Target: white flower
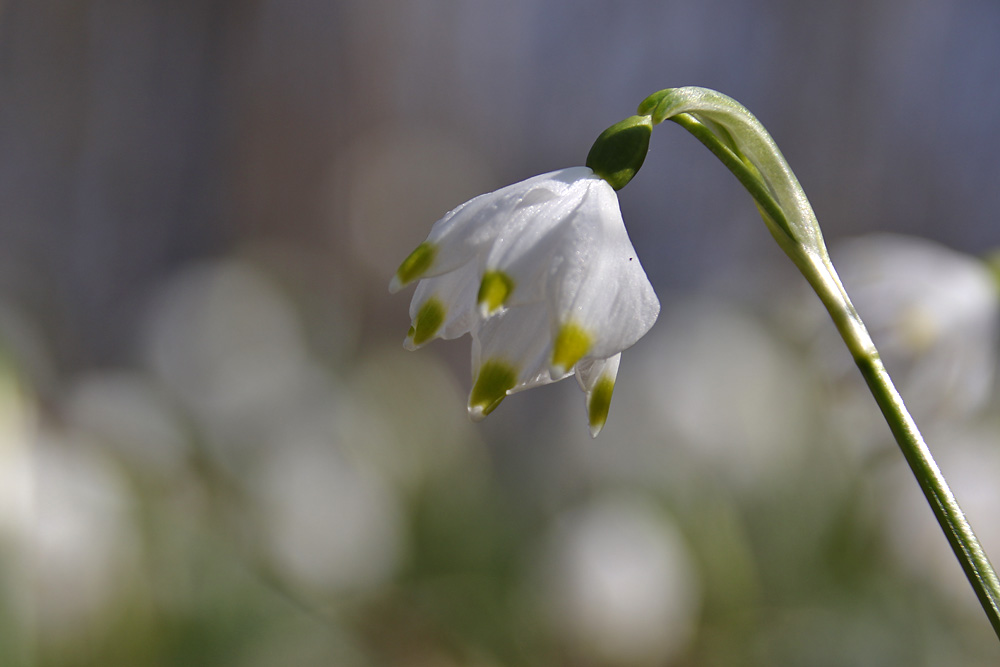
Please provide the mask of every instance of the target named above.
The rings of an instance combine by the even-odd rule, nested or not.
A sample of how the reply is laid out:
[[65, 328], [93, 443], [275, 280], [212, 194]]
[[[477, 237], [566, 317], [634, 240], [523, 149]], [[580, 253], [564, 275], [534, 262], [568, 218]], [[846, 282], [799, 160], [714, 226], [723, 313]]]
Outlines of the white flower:
[[541, 592], [543, 617], [571, 649], [571, 657], [587, 657], [583, 664], [625, 665], [668, 664], [688, 647], [702, 601], [699, 574], [688, 544], [663, 509], [640, 497], [605, 495], [561, 514], [542, 554], [538, 581], [531, 586]]
[[960, 413], [982, 406], [990, 396], [996, 362], [996, 347], [1000, 317], [1000, 292], [987, 264], [977, 258], [920, 238], [885, 234], [864, 237], [842, 246], [843, 260], [841, 264], [843, 279], [882, 354], [891, 372], [898, 372], [904, 397], [923, 409], [934, 408], [942, 414]]
[[[997, 361], [996, 346], [1000, 329], [1000, 291], [988, 264], [978, 258], [925, 239], [895, 234], [873, 234], [842, 242], [833, 249], [841, 277], [898, 387], [915, 414], [928, 418], [965, 417], [990, 401]], [[820, 334], [816, 340], [833, 370], [854, 375], [853, 366], [841, 352], [841, 345], [828, 334]], [[828, 331], [825, 315], [817, 310], [814, 325]]]
[[576, 167], [541, 175], [470, 200], [435, 223], [427, 239], [402, 263], [389, 288], [393, 292], [420, 278], [410, 309], [412, 323], [404, 345], [412, 350], [436, 338], [452, 339], [470, 332], [473, 337], [473, 385], [467, 409], [476, 421], [492, 411], [506, 395], [534, 386], [557, 381], [575, 373], [586, 397], [592, 435], [596, 435], [605, 422], [622, 350], [631, 346], [649, 330], [659, 313], [659, 304], [625, 230], [614, 188], [587, 167]]

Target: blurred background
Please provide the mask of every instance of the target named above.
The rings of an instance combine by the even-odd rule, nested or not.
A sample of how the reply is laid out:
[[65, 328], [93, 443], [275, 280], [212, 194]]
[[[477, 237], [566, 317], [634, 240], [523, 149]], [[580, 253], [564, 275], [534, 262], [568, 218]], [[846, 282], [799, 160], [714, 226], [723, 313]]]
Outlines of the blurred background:
[[582, 163], [593, 139], [657, 89], [686, 85], [713, 87], [739, 99], [769, 127], [812, 200], [845, 281], [987, 550], [1000, 559], [1000, 400], [996, 391], [997, 275], [980, 259], [1000, 246], [1000, 84], [1000, 4], [971, 0], [855, 0], [848, 2], [615, 0], [9, 0], [0, 3], [0, 665], [682, 666], [749, 665], [997, 665], [996, 639], [841, 344], [735, 180], [696, 140], [668, 122], [656, 130], [644, 170], [620, 196], [630, 235], [664, 307], [657, 325], [623, 359], [608, 424], [597, 440], [589, 438], [581, 394], [572, 380], [510, 397], [483, 424], [471, 425], [464, 412], [470, 382], [467, 338], [404, 353], [409, 293], [388, 295], [391, 273], [443, 213], [472, 196], [536, 174]]

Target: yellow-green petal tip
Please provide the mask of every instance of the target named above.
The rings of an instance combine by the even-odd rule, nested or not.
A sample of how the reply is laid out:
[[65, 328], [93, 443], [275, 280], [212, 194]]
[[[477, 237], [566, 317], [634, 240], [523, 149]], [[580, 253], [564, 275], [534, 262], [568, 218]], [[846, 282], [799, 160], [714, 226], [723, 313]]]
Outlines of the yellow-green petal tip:
[[395, 292], [411, 282], [423, 276], [430, 268], [435, 258], [438, 246], [426, 241], [417, 246], [401, 264], [397, 270], [390, 284], [390, 292]]
[[592, 437], [596, 437], [606, 422], [609, 411], [611, 399], [614, 387], [614, 380], [606, 375], [600, 378], [590, 393], [587, 407], [590, 430]]
[[582, 327], [571, 322], [561, 326], [553, 344], [553, 352], [551, 365], [556, 375], [561, 375], [567, 372], [590, 350], [592, 343], [591, 335]]
[[446, 318], [447, 310], [443, 303], [435, 297], [431, 297], [421, 306], [407, 335], [407, 341], [410, 347], [415, 348], [435, 338]]
[[502, 271], [493, 270], [484, 272], [477, 297], [477, 301], [484, 316], [488, 315], [504, 305], [515, 286], [513, 279]]
[[469, 405], [469, 414], [473, 419], [478, 421], [493, 411], [517, 382], [517, 371], [513, 366], [505, 362], [497, 360], [489, 360], [481, 366], [470, 396]]

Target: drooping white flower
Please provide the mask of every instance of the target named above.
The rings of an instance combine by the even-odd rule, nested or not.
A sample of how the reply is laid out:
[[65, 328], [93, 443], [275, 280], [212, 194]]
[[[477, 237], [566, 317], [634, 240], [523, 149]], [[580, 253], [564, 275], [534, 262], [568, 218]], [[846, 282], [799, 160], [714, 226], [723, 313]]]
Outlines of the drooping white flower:
[[436, 338], [452, 339], [469, 332], [473, 338], [473, 385], [467, 409], [474, 420], [489, 414], [506, 395], [534, 386], [554, 382], [574, 374], [587, 395], [587, 408], [592, 434], [596, 435], [605, 422], [621, 353], [649, 331], [658, 314], [660, 306], [625, 230], [614, 187], [588, 167], [575, 167], [537, 176], [466, 202], [435, 223], [428, 236], [400, 266], [389, 288], [394, 292], [413, 281], [420, 280], [409, 309], [412, 323], [404, 345], [413, 350]]

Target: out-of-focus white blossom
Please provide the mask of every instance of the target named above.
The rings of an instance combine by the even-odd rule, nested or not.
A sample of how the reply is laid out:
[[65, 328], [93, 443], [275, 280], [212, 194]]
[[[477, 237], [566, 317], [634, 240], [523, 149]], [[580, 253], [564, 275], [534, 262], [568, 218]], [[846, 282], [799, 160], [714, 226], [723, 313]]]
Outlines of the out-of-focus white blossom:
[[659, 313], [659, 304], [626, 232], [614, 188], [586, 166], [541, 175], [470, 200], [436, 222], [426, 240], [401, 264], [389, 287], [393, 292], [419, 279], [410, 309], [412, 323], [404, 345], [412, 350], [436, 338], [449, 339], [472, 333], [474, 382], [468, 405], [472, 419], [481, 419], [495, 408], [507, 394], [556, 381], [575, 374], [586, 395], [591, 432], [595, 436], [605, 423], [621, 354], [649, 330]]
[[[16, 656], [20, 648], [27, 655], [32, 647], [34, 631], [33, 624], [35, 592], [29, 571], [34, 558], [32, 535], [38, 520], [35, 503], [38, 488], [31, 452], [37, 438], [37, 410], [33, 400], [21, 384], [19, 378], [0, 350], [0, 608], [5, 616], [5, 622], [0, 622], [0, 631], [6, 631], [16, 641], [9, 641], [5, 655]], [[22, 664], [29, 663], [26, 657]]]
[[561, 518], [552, 537], [544, 563], [542, 588], [550, 622], [573, 652], [599, 664], [618, 665], [665, 665], [685, 647], [699, 612], [701, 595], [698, 575], [684, 539], [663, 511], [640, 499], [609, 497], [575, 510]]
[[807, 436], [815, 391], [787, 347], [767, 330], [759, 320], [721, 299], [704, 297], [670, 303], [671, 316], [628, 360], [636, 366], [634, 381], [621, 388], [623, 418], [608, 435], [617, 439], [614, 449], [598, 448], [587, 453], [588, 460], [630, 478], [669, 480], [672, 485], [681, 483], [692, 474], [717, 476], [742, 489], [777, 479], [808, 457]]
[[964, 412], [981, 406], [989, 398], [995, 372], [997, 336], [1000, 323], [1000, 290], [987, 264], [979, 259], [924, 239], [886, 234], [858, 238], [838, 247], [837, 260], [843, 280], [882, 355], [901, 388], [904, 398], [916, 406], [933, 407], [945, 413]]
[[191, 417], [192, 425], [201, 431], [205, 447], [217, 462], [238, 475], [257, 449], [265, 444], [272, 430], [292, 417], [309, 398], [322, 396], [325, 381], [307, 349], [300, 322], [290, 302], [266, 275], [249, 263], [231, 260], [198, 265], [174, 278], [156, 296], [150, 309], [145, 347], [146, 361], [168, 399]]
[[75, 429], [93, 438], [117, 454], [126, 464], [155, 478], [170, 478], [180, 474], [185, 464], [189, 446], [177, 416], [172, 413], [166, 399], [146, 377], [137, 373], [120, 371], [93, 373], [82, 377], [73, 385], [66, 401], [67, 419]]
[[289, 302], [266, 276], [249, 264], [235, 260], [200, 265], [184, 272], [170, 282], [156, 297], [150, 311], [146, 344], [147, 362], [156, 375], [185, 407], [209, 422], [244, 420], [254, 424], [253, 418], [278, 403], [298, 384], [309, 365], [300, 324]]
[[320, 433], [309, 427], [299, 429], [289, 426], [275, 446], [267, 449], [259, 460], [253, 489], [265, 550], [280, 573], [306, 591], [325, 593], [355, 593], [367, 591], [381, 584], [394, 572], [402, 556], [402, 518], [398, 500], [388, 485], [371, 471], [351, 463]]
[[33, 523], [34, 476], [31, 469], [31, 448], [36, 437], [36, 411], [33, 403], [23, 390], [16, 376], [7, 366], [6, 361], [0, 358], [0, 540], [14, 534], [22, 534], [30, 528]]
[[30, 565], [39, 629], [47, 635], [62, 636], [85, 633], [120, 595], [130, 588], [138, 571], [137, 534], [131, 515], [130, 495], [124, 481], [113, 466], [84, 440], [64, 438], [52, 433], [44, 434], [31, 453], [35, 478], [35, 514], [29, 537], [32, 556]]

